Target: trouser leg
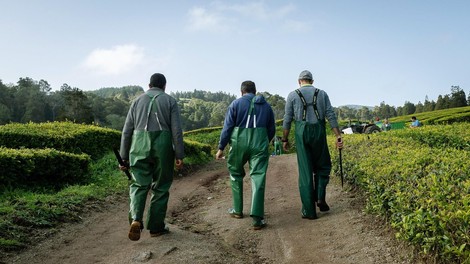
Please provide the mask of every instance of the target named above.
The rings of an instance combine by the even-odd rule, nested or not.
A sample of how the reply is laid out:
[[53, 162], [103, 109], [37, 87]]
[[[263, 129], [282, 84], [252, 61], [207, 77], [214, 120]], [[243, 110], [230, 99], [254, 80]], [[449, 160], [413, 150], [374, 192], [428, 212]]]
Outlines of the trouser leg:
[[314, 197], [315, 189], [314, 191], [313, 173], [311, 165], [311, 157], [309, 149], [306, 146], [301, 138], [296, 135], [297, 161], [298, 159], [299, 177], [298, 181], [299, 183], [299, 188], [302, 205], [302, 215], [308, 217], [316, 217], [316, 209], [314, 205]]
[[331, 160], [328, 148], [326, 141], [327, 138], [321, 139], [316, 149], [318, 150], [315, 158], [316, 161], [314, 166], [316, 186], [317, 191], [316, 198], [319, 201], [324, 202], [326, 198], [326, 188], [329, 182], [329, 177], [331, 170]]
[[243, 211], [243, 177], [230, 175], [231, 188], [232, 192], [232, 206], [235, 212], [238, 213], [242, 213]]
[[262, 218], [264, 217], [264, 205], [265, 193], [266, 177], [266, 173], [268, 165], [269, 154], [267, 150], [257, 155], [253, 155], [250, 160], [250, 172], [252, 192], [252, 196], [251, 209], [250, 216], [254, 216]]
[[244, 164], [247, 162], [244, 160], [243, 153], [236, 153], [234, 148], [230, 149], [229, 157], [227, 163], [230, 176], [230, 183], [232, 192], [232, 196], [233, 208], [236, 213], [243, 213], [243, 179], [245, 175]]
[[147, 161], [143, 160], [138, 162], [131, 168], [133, 176], [133, 180], [129, 188], [130, 205], [129, 216], [129, 221], [131, 222], [134, 220], [142, 222], [148, 192], [151, 184], [152, 178], [151, 174], [149, 170], [149, 165]]
[[148, 212], [147, 223], [147, 229], [153, 231], [157, 231], [162, 230], [165, 226], [165, 219], [168, 205], [169, 197], [169, 190], [171, 186], [172, 182], [172, 172], [160, 173], [160, 170], [158, 170], [157, 175], [157, 180], [152, 183], [152, 187], [151, 189], [152, 193]]

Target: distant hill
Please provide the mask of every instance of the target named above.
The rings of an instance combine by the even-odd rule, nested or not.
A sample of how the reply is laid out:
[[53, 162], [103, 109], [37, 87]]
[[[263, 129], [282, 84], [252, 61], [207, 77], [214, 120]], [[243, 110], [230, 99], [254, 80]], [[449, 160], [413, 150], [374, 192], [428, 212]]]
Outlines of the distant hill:
[[144, 89], [140, 86], [126, 86], [122, 87], [107, 87], [92, 91], [89, 91], [89, 93], [92, 93], [104, 98], [122, 98], [126, 100], [131, 100], [139, 95], [144, 92]]
[[366, 107], [370, 109], [371, 110], [372, 110], [375, 108], [371, 106], [357, 105], [341, 105], [343, 106], [339, 106], [336, 108], [346, 107], [356, 110], [358, 110], [362, 108], [362, 107]]

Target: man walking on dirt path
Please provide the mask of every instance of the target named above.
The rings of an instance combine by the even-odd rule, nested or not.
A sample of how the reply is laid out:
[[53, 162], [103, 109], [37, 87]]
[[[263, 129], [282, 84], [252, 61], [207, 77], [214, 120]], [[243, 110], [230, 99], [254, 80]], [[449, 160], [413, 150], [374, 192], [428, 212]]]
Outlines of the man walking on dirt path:
[[130, 240], [136, 241], [140, 239], [142, 229], [144, 228], [143, 217], [148, 191], [152, 193], [146, 221], [146, 227], [150, 232], [151, 238], [170, 232], [164, 223], [169, 197], [169, 189], [173, 180], [174, 167], [181, 169], [183, 165], [184, 149], [180, 115], [176, 100], [172, 97], [165, 93], [166, 79], [163, 74], [156, 73], [151, 76], [148, 90], [131, 103], [122, 133], [120, 153], [123, 159], [130, 166], [126, 167], [120, 166], [122, 170], [130, 168], [133, 178], [130, 188], [130, 203], [129, 220], [131, 225], [128, 236]]
[[253, 220], [253, 228], [257, 230], [261, 229], [267, 225], [264, 218], [264, 203], [266, 176], [269, 157], [269, 144], [275, 134], [275, 123], [273, 110], [261, 95], [255, 96], [256, 92], [256, 87], [254, 82], [250, 81], [246, 81], [241, 84], [241, 91], [242, 97], [232, 102], [228, 108], [220, 138], [216, 159], [222, 159], [224, 149], [229, 142], [231, 146], [227, 162], [228, 169], [230, 174], [230, 179], [233, 198], [233, 208], [228, 209], [231, 217], [238, 218], [243, 218], [243, 179], [245, 175], [244, 165], [248, 162], [250, 167], [250, 173], [252, 188], [252, 198], [250, 215]]
[[331, 169], [331, 160], [327, 143], [325, 118], [328, 120], [333, 131], [337, 138], [336, 144], [337, 148], [342, 148], [343, 144], [336, 117], [326, 92], [313, 86], [313, 78], [310, 71], [305, 70], [300, 73], [298, 80], [300, 87], [289, 94], [286, 101], [285, 112], [283, 123], [283, 136], [282, 140], [284, 150], [288, 151], [289, 145], [288, 138], [292, 121], [295, 120], [295, 137], [299, 175], [298, 183], [302, 205], [301, 214], [302, 218], [311, 219], [317, 219], [316, 206], [322, 211], [329, 211], [330, 208], [326, 202], [326, 187], [329, 181], [329, 177]]

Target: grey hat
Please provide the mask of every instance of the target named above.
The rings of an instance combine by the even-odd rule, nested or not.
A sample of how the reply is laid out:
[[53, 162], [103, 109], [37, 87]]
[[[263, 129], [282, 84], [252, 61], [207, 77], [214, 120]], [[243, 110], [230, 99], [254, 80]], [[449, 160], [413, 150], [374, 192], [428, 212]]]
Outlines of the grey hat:
[[307, 70], [305, 70], [301, 72], [298, 79], [301, 80], [313, 80], [313, 77], [311, 72]]

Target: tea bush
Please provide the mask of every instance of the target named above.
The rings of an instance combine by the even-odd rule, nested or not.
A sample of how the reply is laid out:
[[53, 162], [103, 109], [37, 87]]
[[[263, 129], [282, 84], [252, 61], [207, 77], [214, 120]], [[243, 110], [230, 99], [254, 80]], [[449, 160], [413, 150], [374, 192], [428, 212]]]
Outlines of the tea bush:
[[121, 132], [116, 130], [101, 127], [93, 125], [76, 124], [71, 122], [48, 122], [46, 123], [34, 123], [20, 124], [14, 123], [0, 126], [0, 145], [9, 148], [33, 148], [38, 149], [51, 148], [66, 152], [77, 153], [85, 153], [89, 155], [94, 159], [99, 158], [113, 148], [119, 146], [120, 142]]
[[0, 147], [0, 187], [12, 186], [25, 184], [32, 185], [38, 184], [45, 185], [56, 186], [76, 182], [83, 178], [88, 171], [88, 166], [90, 159], [88, 155], [84, 154], [74, 154], [47, 148], [45, 149], [11, 149]]
[[[468, 143], [470, 132], [470, 124], [462, 124], [453, 126], [441, 127], [429, 126], [417, 129], [407, 129], [369, 135], [345, 135], [345, 148], [343, 152], [343, 170], [349, 183], [360, 188], [366, 193], [368, 198], [366, 207], [368, 211], [386, 216], [397, 231], [397, 236], [414, 244], [425, 254], [435, 255], [445, 262], [464, 262], [470, 258], [470, 173]], [[334, 161], [338, 163], [338, 156], [332, 145], [330, 148]]]

